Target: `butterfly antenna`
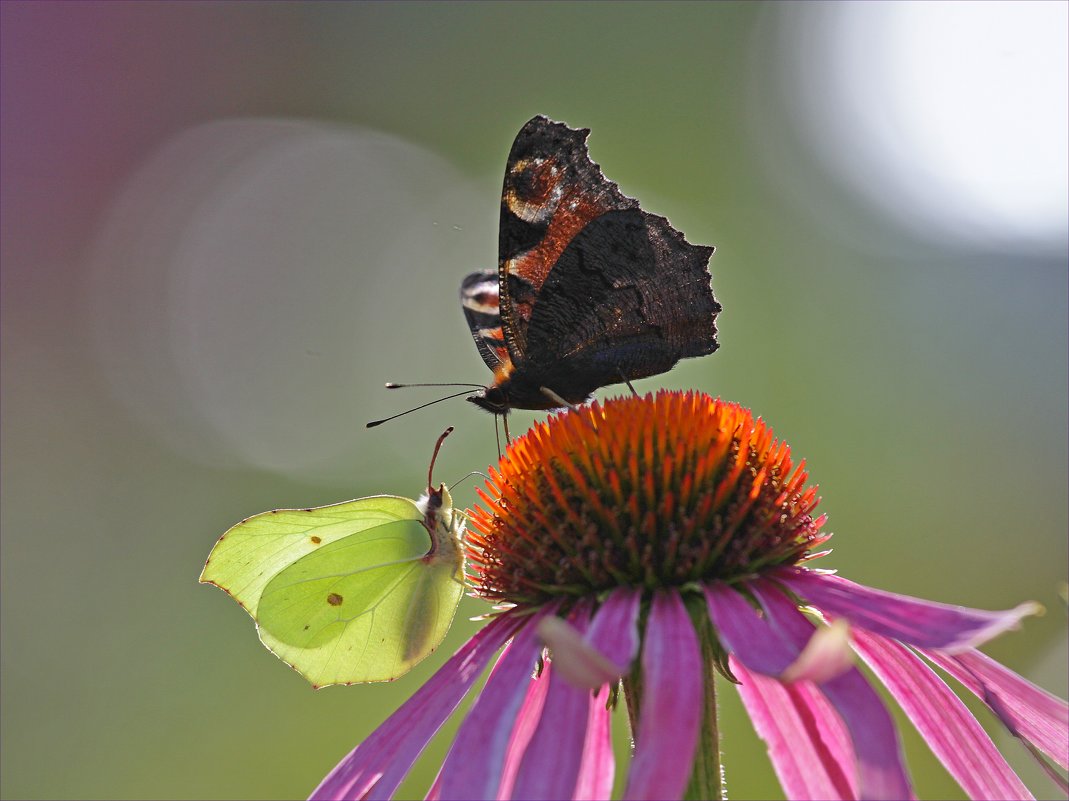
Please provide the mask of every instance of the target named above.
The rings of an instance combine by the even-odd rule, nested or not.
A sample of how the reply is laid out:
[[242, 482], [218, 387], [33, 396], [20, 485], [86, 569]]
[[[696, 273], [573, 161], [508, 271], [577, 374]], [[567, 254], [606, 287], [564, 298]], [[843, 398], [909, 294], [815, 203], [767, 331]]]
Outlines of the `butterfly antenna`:
[[455, 394], [448, 395], [394, 415], [383, 419], [372, 421], [366, 424], [367, 428], [375, 427], [384, 423], [443, 401], [462, 396], [469, 393], [469, 389]]
[[488, 482], [493, 480], [488, 475], [479, 471], [471, 471], [453, 484], [449, 488], [451, 492], [464, 481], [474, 476], [480, 476]]
[[484, 385], [471, 383], [405, 383], [388, 382], [384, 385], [388, 389], [395, 389], [417, 387], [467, 387], [475, 389], [482, 389]]
[[441, 447], [446, 437], [455, 430], [453, 426], [449, 426], [439, 437], [436, 443], [432, 456], [428, 472], [428, 491], [433, 491], [433, 471], [435, 462]]

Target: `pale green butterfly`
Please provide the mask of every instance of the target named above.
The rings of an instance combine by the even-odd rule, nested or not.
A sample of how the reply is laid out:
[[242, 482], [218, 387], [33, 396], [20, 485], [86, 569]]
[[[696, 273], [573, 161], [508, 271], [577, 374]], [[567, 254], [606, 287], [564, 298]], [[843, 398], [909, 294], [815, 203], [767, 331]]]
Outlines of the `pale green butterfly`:
[[[253, 617], [262, 644], [316, 686], [386, 681], [400, 677], [439, 646], [450, 626], [464, 589], [463, 556], [464, 515], [455, 509], [445, 484], [434, 490], [429, 471], [427, 492], [418, 500], [384, 494], [311, 509], [281, 509], [253, 516], [228, 529], [213, 547], [199, 580], [222, 588]], [[437, 441], [430, 471], [443, 439], [452, 431], [451, 426]]]

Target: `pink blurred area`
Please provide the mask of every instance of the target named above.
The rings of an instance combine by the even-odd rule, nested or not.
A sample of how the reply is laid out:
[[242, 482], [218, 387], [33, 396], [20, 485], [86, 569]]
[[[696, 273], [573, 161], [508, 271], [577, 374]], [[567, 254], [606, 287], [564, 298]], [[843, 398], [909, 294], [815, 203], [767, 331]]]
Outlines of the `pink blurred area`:
[[295, 9], [282, 3], [269, 10], [233, 4], [149, 4], [60, 2], [52, 3], [3, 3], [2, 54], [2, 167], [4, 312], [17, 315], [34, 309], [33, 316], [44, 321], [41, 309], [55, 306], [69, 312], [78, 262], [105, 207], [132, 169], [169, 134], [195, 123], [225, 115], [279, 112], [285, 86], [302, 54], [294, 48], [281, 59], [262, 43], [281, 39], [288, 26], [297, 23]]
[[[306, 10], [287, 6], [200, 5], [193, 6], [62, 5], [14, 8], [28, 17], [5, 28], [26, 30], [3, 55], [15, 67], [5, 70], [4, 208], [4, 311], [16, 361], [21, 340], [32, 333], [34, 347], [52, 346], [45, 360], [55, 369], [90, 367], [132, 418], [174, 451], [207, 464], [311, 469], [333, 458], [336, 474], [351, 475], [354, 400], [379, 395], [394, 356], [379, 347], [354, 358], [353, 343], [369, 343], [412, 308], [385, 265], [427, 276], [431, 294], [455, 294], [455, 276], [432, 266], [472, 250], [467, 233], [468, 183], [442, 159], [389, 134], [352, 125], [330, 125], [330, 112], [320, 108], [314, 120], [295, 116], [296, 97], [312, 104], [316, 94], [287, 77], [312, 70], [292, 34]], [[438, 379], [432, 354], [421, 349], [409, 360], [414, 375]], [[268, 45], [274, 41], [290, 43], [281, 54]]]

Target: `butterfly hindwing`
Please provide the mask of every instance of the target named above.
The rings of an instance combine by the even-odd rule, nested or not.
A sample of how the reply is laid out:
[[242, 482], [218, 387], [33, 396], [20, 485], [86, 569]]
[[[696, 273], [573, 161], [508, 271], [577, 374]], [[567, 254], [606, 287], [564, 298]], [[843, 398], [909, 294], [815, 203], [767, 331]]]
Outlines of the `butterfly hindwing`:
[[709, 354], [717, 349], [715, 318], [721, 308], [709, 292], [706, 266], [713, 248], [690, 245], [665, 219], [637, 209], [608, 212], [587, 225], [567, 246], [542, 287], [528, 327], [529, 369], [543, 385], [567, 387], [569, 392], [557, 391], [568, 400], [578, 401], [600, 386], [665, 373], [682, 358]]
[[501, 320], [498, 276], [496, 272], [488, 270], [473, 273], [466, 276], [461, 285], [460, 298], [464, 315], [480, 354], [489, 368], [496, 371], [500, 366], [511, 361], [505, 341]]

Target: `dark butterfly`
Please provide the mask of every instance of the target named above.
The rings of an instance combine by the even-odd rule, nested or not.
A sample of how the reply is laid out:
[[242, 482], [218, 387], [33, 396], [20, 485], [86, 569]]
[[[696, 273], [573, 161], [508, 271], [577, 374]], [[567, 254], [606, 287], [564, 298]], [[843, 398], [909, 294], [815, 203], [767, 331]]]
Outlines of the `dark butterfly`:
[[494, 382], [467, 399], [494, 414], [507, 414], [510, 409], [547, 409], [583, 402], [599, 387], [668, 372], [681, 358], [710, 354], [718, 348], [715, 318], [722, 308], [711, 292], [708, 262], [715, 248], [692, 245], [663, 217], [644, 212], [637, 201], [622, 194], [589, 157], [586, 142], [589, 129], [576, 130], [538, 115], [525, 124], [517, 135], [508, 158], [501, 203], [498, 270], [469, 274], [459, 290], [464, 313], [482, 358], [494, 372]]

